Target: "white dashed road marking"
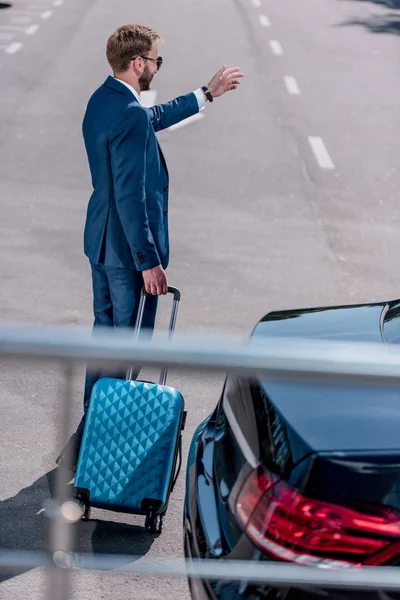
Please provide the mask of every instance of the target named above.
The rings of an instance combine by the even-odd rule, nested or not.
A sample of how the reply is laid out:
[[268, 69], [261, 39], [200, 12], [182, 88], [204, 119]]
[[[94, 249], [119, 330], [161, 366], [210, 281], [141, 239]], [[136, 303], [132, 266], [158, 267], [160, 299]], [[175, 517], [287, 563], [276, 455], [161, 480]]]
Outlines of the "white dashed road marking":
[[258, 8], [262, 7], [261, 6], [261, 0], [252, 0], [252, 3], [253, 7]]
[[202, 113], [198, 113], [172, 126], [167, 130], [172, 131], [184, 127], [192, 123], [200, 120], [204, 118], [205, 115]]
[[270, 42], [270, 46], [271, 50], [274, 55], [279, 56], [283, 55], [283, 50], [281, 45], [279, 41], [275, 40], [271, 40]]
[[14, 24], [27, 24], [31, 22], [33, 18], [29, 17], [15, 17], [11, 19], [11, 23]]
[[16, 9], [12, 8], [12, 14], [22, 15], [26, 15], [35, 16], [39, 14], [39, 11], [37, 10], [29, 9], [31, 10], [21, 9]]
[[269, 19], [266, 15], [260, 15], [259, 18], [260, 24], [264, 27], [270, 27], [271, 25], [271, 23]]
[[46, 11], [41, 14], [41, 18], [44, 19], [48, 19], [53, 15], [53, 11], [49, 10], [47, 11]]
[[11, 25], [0, 25], [0, 32], [1, 30], [12, 31], [23, 31], [25, 30], [25, 26]]
[[[139, 97], [141, 105], [147, 108], [151, 108], [156, 104], [157, 94], [157, 90], [150, 90], [141, 92]], [[167, 131], [173, 131], [179, 129], [199, 120], [203, 119], [205, 115], [202, 113], [198, 113], [194, 115], [170, 127], [169, 127]]]
[[318, 164], [322, 169], [333, 169], [335, 168], [332, 160], [326, 148], [322, 138], [318, 137], [311, 136], [307, 138], [313, 151]]
[[63, 4], [63, 0], [54, 0], [53, 2], [53, 6], [58, 7], [62, 6]]
[[33, 35], [38, 31], [39, 27], [39, 25], [35, 24], [36, 25], [32, 25], [25, 30], [25, 34], [28, 35]]
[[156, 104], [157, 92], [156, 90], [148, 90], [150, 91], [145, 91], [140, 93], [140, 103], [145, 107], [150, 108], [154, 106]]
[[14, 54], [20, 50], [22, 48], [23, 44], [20, 42], [14, 42], [5, 49], [5, 53], [10, 54]]
[[298, 84], [296, 80], [293, 76], [286, 76], [285, 75], [284, 80], [288, 93], [292, 95], [298, 95], [300, 94], [300, 90]]

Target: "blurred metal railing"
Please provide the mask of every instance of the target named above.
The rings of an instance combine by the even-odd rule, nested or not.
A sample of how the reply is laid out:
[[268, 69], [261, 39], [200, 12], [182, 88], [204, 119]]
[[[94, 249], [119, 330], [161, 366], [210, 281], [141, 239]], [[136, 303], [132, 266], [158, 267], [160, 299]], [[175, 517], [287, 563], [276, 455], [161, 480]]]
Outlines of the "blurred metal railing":
[[[280, 338], [258, 341], [254, 337], [251, 343], [224, 338], [206, 337], [189, 338], [176, 336], [174, 341], [144, 339], [133, 341], [131, 332], [89, 331], [85, 329], [35, 328], [16, 326], [0, 326], [0, 358], [2, 362], [23, 359], [61, 363], [65, 373], [65, 387], [59, 440], [66, 440], [71, 410], [71, 382], [75, 365], [82, 362], [92, 366], [128, 366], [132, 363], [146, 365], [212, 372], [228, 372], [273, 378], [282, 378], [360, 382], [382, 386], [400, 384], [400, 347], [383, 345]], [[178, 560], [137, 561], [135, 556], [95, 555], [74, 552], [74, 528], [68, 504], [66, 473], [58, 468], [55, 498], [45, 507], [51, 524], [47, 552], [25, 552], [2, 549], [0, 539], [0, 569], [46, 567], [50, 575], [49, 599], [54, 600], [67, 600], [69, 596], [69, 573], [75, 570], [115, 570], [139, 574], [201, 578], [217, 580], [267, 583], [273, 587], [331, 588], [361, 590], [400, 591], [400, 568], [366, 567], [333, 570], [302, 566], [221, 560], [184, 561]]]

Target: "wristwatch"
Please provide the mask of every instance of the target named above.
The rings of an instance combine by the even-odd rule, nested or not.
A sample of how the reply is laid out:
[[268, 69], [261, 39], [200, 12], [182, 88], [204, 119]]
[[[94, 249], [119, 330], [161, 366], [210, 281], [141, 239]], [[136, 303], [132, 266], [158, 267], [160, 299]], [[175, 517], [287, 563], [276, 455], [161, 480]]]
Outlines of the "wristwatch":
[[201, 90], [202, 89], [205, 95], [209, 102], [213, 103], [213, 97], [210, 91], [207, 86], [202, 86]]

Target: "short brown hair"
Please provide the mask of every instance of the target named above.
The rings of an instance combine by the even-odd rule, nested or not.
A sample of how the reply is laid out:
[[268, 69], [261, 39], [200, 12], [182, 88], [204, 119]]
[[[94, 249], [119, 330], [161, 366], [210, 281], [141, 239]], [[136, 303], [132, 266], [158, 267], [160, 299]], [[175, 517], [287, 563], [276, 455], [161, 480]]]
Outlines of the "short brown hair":
[[161, 40], [159, 34], [147, 27], [140, 25], [125, 25], [115, 30], [108, 40], [106, 53], [107, 59], [114, 73], [121, 73], [127, 70], [130, 62], [134, 56], [143, 56], [150, 52], [154, 41]]

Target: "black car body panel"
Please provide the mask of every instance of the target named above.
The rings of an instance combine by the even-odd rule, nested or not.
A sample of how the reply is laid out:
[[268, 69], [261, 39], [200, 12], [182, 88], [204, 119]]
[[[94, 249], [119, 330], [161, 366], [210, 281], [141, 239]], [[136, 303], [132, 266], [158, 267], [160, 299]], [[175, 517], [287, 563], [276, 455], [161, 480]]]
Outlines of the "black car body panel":
[[[188, 465], [185, 510], [185, 547], [187, 557], [268, 560], [277, 560], [276, 556], [263, 552], [248, 536], [237, 516], [238, 498], [252, 474], [261, 470], [306, 498], [353, 510], [400, 510], [400, 392], [393, 386], [352, 385], [325, 380], [311, 384], [304, 381], [250, 380], [242, 377], [228, 376], [215, 412], [197, 431], [192, 441]], [[266, 315], [253, 330], [252, 339], [259, 343], [272, 337], [298, 337], [388, 343], [398, 343], [400, 336], [399, 301], [362, 305], [275, 312]], [[244, 583], [199, 581], [193, 582], [192, 595], [195, 600], [237, 598], [256, 600], [263, 598], [284, 598], [296, 600], [320, 597], [321, 591], [279, 590]], [[329, 599], [379, 598], [376, 594], [344, 592], [328, 592]], [[386, 545], [381, 558], [382, 564], [396, 564], [398, 557], [393, 554], [386, 555]], [[325, 553], [332, 560], [342, 559], [334, 551]]]
[[374, 304], [328, 307], [314, 309], [292, 310], [271, 312], [260, 320], [253, 332], [253, 338], [264, 337], [291, 337], [312, 338], [355, 341], [376, 342], [382, 342], [382, 333], [380, 328], [381, 318], [388, 304], [387, 302]]
[[[313, 451], [330, 452], [334, 451], [359, 452], [375, 450], [386, 451], [400, 450], [400, 390], [394, 387], [380, 387], [376, 386], [324, 383], [313, 384], [302, 381], [284, 381], [280, 382], [263, 380], [261, 383], [263, 390], [279, 412], [281, 419], [290, 425], [289, 436], [293, 441], [294, 435], [302, 440], [301, 446], [303, 454]], [[298, 440], [295, 445], [300, 446]], [[303, 458], [298, 454], [298, 459]]]
[[[353, 385], [330, 382], [322, 382], [317, 385], [301, 381], [297, 382], [284, 381], [280, 382], [263, 380], [260, 385], [279, 411], [281, 416], [305, 442], [304, 451], [329, 451], [400, 450], [400, 438], [398, 434], [400, 423], [400, 391], [395, 387], [378, 387], [370, 385]], [[394, 321], [390, 317], [397, 314], [397, 302], [276, 312], [271, 313], [259, 322], [253, 333], [253, 339], [273, 337], [301, 337], [352, 341], [385, 342], [385, 329]], [[396, 329], [400, 332], [400, 323], [396, 323]]]
[[400, 510], [400, 452], [376, 453], [361, 454], [337, 453], [327, 454], [313, 453], [303, 461], [294, 467], [288, 479], [288, 483], [294, 487], [303, 491], [304, 495], [342, 506], [354, 505], [358, 503], [385, 506]]

